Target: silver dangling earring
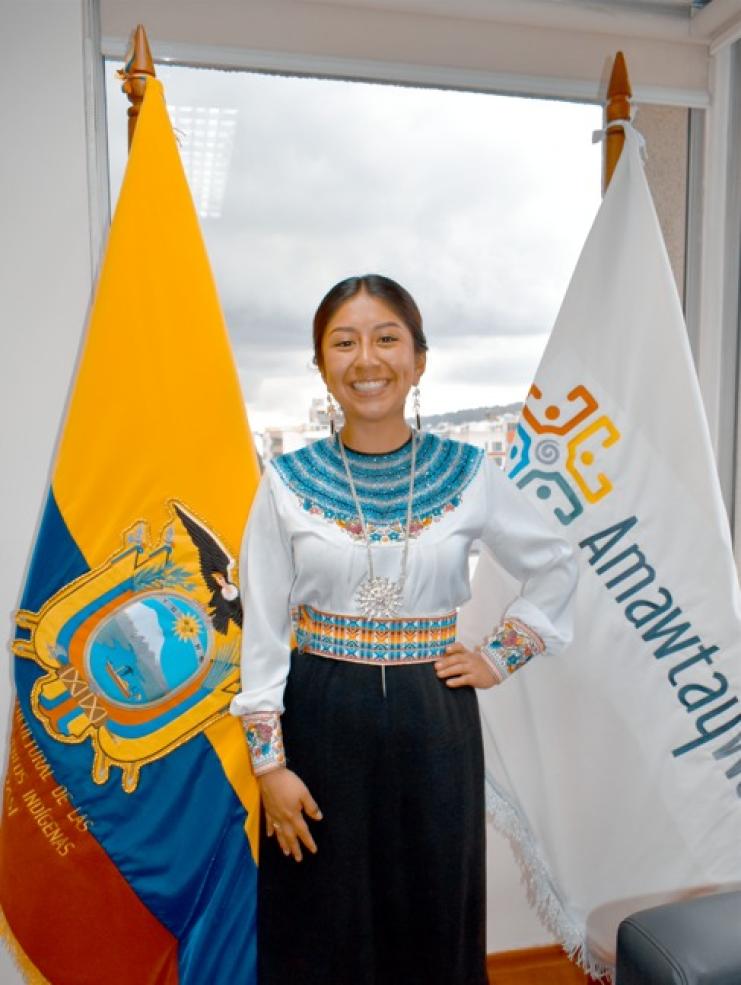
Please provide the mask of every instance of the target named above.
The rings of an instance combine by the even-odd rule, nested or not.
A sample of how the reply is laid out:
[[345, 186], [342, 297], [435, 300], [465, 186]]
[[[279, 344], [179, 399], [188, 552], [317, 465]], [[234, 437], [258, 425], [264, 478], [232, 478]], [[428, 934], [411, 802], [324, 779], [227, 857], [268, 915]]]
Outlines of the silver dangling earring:
[[327, 390], [327, 414], [330, 424], [330, 431], [331, 435], [335, 435], [336, 408], [329, 390]]
[[421, 431], [420, 407], [419, 398], [419, 388], [416, 383], [413, 390], [413, 405], [416, 422], [416, 427], [418, 431]]

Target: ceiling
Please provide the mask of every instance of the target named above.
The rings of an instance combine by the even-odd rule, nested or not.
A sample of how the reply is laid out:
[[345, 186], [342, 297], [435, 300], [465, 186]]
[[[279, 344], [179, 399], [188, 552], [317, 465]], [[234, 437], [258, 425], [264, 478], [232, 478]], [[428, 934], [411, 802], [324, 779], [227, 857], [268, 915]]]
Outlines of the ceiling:
[[668, 41], [708, 42], [722, 24], [738, 22], [741, 11], [741, 0], [295, 0], [298, 4], [313, 7], [378, 10], [394, 13], [443, 17], [449, 19], [485, 21], [554, 28], [570, 31], [622, 34], [627, 37], [663, 38]]

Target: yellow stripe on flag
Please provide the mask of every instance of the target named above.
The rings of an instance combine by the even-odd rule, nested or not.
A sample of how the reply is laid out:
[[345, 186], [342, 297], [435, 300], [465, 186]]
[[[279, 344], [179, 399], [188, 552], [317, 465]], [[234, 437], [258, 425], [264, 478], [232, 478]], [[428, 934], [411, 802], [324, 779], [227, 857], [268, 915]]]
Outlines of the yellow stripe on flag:
[[[202, 518], [218, 518], [218, 533], [235, 555], [259, 472], [223, 316], [159, 81], [149, 79], [91, 315], [86, 343], [51, 481], [59, 508], [70, 532], [91, 568], [101, 563], [120, 545], [121, 531], [138, 518], [147, 521], [155, 538], [170, 519], [166, 502], [174, 496]], [[106, 420], [105, 433], [99, 428], [102, 415]]]

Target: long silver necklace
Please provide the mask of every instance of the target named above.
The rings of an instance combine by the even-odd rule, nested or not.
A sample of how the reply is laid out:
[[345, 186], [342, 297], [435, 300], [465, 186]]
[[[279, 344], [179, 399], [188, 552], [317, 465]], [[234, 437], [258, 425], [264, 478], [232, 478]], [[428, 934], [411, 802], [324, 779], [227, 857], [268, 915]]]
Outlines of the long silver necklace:
[[399, 579], [394, 582], [388, 578], [374, 575], [372, 555], [367, 525], [359, 500], [339, 430], [337, 434], [340, 451], [351, 492], [362, 530], [368, 558], [368, 576], [360, 585], [355, 596], [355, 600], [365, 616], [369, 618], [387, 618], [393, 616], [402, 606], [405, 581], [414, 489], [416, 450], [418, 433], [412, 428], [411, 471], [401, 567]]

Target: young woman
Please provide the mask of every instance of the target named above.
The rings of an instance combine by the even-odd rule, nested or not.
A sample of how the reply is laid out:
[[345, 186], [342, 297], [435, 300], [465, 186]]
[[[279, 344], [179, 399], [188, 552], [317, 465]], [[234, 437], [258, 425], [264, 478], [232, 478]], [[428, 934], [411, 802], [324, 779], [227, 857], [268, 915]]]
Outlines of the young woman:
[[[427, 345], [418, 308], [408, 292], [386, 276], [368, 275], [340, 281], [323, 299], [314, 318], [315, 361], [332, 398], [341, 406], [345, 423], [327, 437], [268, 462], [251, 510], [240, 557], [244, 612], [241, 693], [233, 699], [230, 712], [243, 718], [254, 772], [258, 774], [264, 811], [259, 873], [258, 962], [260, 985], [485, 985], [485, 848], [483, 755], [476, 689], [497, 685], [537, 653], [560, 651], [571, 637], [571, 602], [577, 575], [573, 551], [494, 464], [476, 446], [420, 431], [404, 421], [405, 399], [424, 373]], [[475, 539], [481, 539], [525, 587], [474, 651], [455, 641], [457, 607], [469, 597], [468, 554]], [[298, 647], [289, 649], [292, 628]]]

